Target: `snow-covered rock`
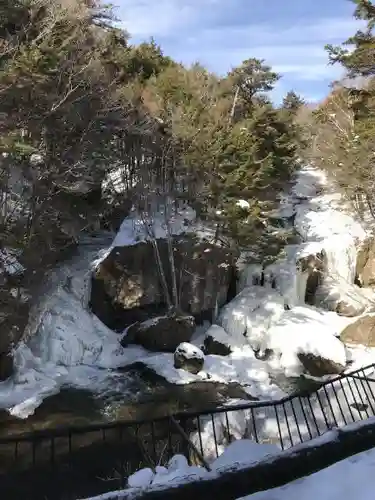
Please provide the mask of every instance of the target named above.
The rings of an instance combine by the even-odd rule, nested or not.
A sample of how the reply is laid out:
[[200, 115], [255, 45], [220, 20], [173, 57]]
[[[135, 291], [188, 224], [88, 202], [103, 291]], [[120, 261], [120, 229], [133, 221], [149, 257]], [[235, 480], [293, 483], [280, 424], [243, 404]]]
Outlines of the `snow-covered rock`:
[[[331, 359], [333, 356], [326, 358], [321, 355], [308, 352], [299, 352], [297, 356], [302, 365], [304, 369], [304, 373], [311, 376], [319, 378], [328, 375], [341, 374], [345, 369], [347, 360], [346, 357], [346, 353], [345, 349], [340, 348], [342, 356], [341, 356], [341, 363]], [[336, 359], [338, 358], [338, 355], [335, 355]], [[337, 352], [339, 347], [336, 347]]]
[[189, 372], [193, 374], [199, 373], [202, 369], [204, 364], [205, 357], [203, 352], [197, 347], [187, 342], [182, 342], [176, 349], [174, 355], [174, 367], [177, 369], [182, 369]]
[[300, 376], [304, 371], [305, 366], [301, 363], [300, 354], [304, 360], [307, 356], [316, 360], [327, 360], [326, 366], [334, 365], [346, 367], [346, 353], [344, 344], [336, 337], [348, 323], [348, 319], [338, 316], [332, 312], [320, 311], [314, 308], [310, 308], [306, 307], [297, 307], [285, 312], [281, 318], [271, 326], [266, 335], [264, 347], [273, 351], [275, 367], [283, 369], [288, 376]]
[[228, 446], [222, 454], [217, 458], [214, 454], [210, 464], [211, 472], [207, 472], [200, 464], [189, 466], [185, 457], [181, 455], [176, 455], [172, 457], [166, 467], [157, 466], [154, 473], [148, 468], [141, 469], [128, 478], [128, 484], [129, 488], [139, 489], [157, 485], [172, 485], [178, 483], [189, 481], [195, 481], [203, 478], [210, 474], [217, 474], [227, 470], [242, 466], [248, 466], [258, 462], [268, 457], [279, 454], [280, 450], [275, 446], [271, 444], [260, 444], [247, 439], [239, 441], [235, 441]]
[[144, 468], [137, 471], [130, 476], [129, 475], [128, 482], [128, 486], [131, 488], [135, 488], [144, 487], [150, 485], [153, 480], [155, 476], [153, 471], [149, 468]]

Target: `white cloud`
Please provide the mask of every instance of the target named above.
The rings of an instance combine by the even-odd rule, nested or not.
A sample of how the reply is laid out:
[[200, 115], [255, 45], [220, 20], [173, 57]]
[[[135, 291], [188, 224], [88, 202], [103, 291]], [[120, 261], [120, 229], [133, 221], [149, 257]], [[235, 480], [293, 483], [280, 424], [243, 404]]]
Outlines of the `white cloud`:
[[[245, 22], [237, 7], [239, 24], [228, 20], [233, 11], [228, 11], [228, 2], [223, 0], [117, 0], [122, 2], [119, 12], [123, 25], [137, 40], [146, 39], [152, 36], [159, 42], [166, 53], [178, 60], [188, 64], [199, 60], [210, 69], [222, 74], [251, 56], [263, 59], [287, 79], [288, 85], [292, 82], [299, 82], [301, 87], [306, 86], [309, 81], [313, 86], [321, 81], [325, 82], [339, 78], [343, 71], [337, 66], [329, 66], [324, 45], [328, 43], [336, 44], [341, 42], [356, 31], [361, 24], [351, 17], [332, 17], [309, 19], [294, 19], [291, 11], [287, 25], [276, 18], [266, 22], [261, 22], [254, 16], [249, 16], [249, 23]], [[233, 7], [241, 3], [233, 1]], [[242, 0], [249, 2], [254, 0]]]
[[[290, 44], [322, 42], [324, 44], [343, 40], [353, 33], [358, 26], [358, 21], [353, 19], [337, 18], [323, 18], [312, 21], [307, 19], [302, 23], [300, 19], [298, 24], [286, 27], [280, 26], [276, 21], [274, 24], [268, 23], [259, 23], [249, 24], [245, 26], [228, 26], [216, 28], [212, 27], [207, 29], [203, 29], [196, 33], [194, 39], [197, 44], [208, 43], [212, 44], [217, 43], [229, 43], [231, 46], [241, 44], [259, 45]], [[294, 47], [298, 50], [298, 45]]]
[[120, 5], [119, 16], [123, 25], [133, 37], [144, 38], [163, 36], [162, 37], [176, 34], [181, 27], [187, 26], [199, 17], [198, 0], [121, 0]]

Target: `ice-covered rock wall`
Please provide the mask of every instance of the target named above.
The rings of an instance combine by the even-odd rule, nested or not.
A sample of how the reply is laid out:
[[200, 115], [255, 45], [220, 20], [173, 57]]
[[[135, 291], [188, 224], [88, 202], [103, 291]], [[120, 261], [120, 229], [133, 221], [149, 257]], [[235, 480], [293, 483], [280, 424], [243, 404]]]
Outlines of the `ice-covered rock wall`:
[[[46, 283], [30, 315], [31, 319], [26, 330], [26, 343], [21, 343], [15, 348], [14, 355], [15, 372], [13, 377], [0, 383], [0, 408], [7, 408], [14, 415], [24, 418], [33, 413], [45, 398], [59, 392], [60, 388], [65, 385], [81, 388], [89, 388], [95, 391], [108, 386], [108, 379], [113, 377], [112, 387], [118, 385], [118, 378], [105, 369], [115, 368], [144, 354], [140, 349], [125, 349], [121, 347], [118, 335], [100, 322], [96, 316], [91, 313], [87, 306], [91, 276], [90, 266], [92, 261], [108, 248], [112, 240], [112, 235], [105, 234], [99, 237], [82, 241], [77, 255], [67, 263], [57, 267]], [[126, 394], [126, 380], [123, 389]]]
[[[359, 245], [366, 237], [366, 230], [348, 211], [339, 195], [333, 191], [324, 174], [310, 167], [306, 167], [300, 171], [295, 184], [289, 197], [284, 196], [280, 205], [280, 217], [286, 216], [287, 220], [293, 220], [294, 231], [300, 236], [301, 241], [300, 245], [287, 245], [284, 249], [284, 255], [273, 263], [264, 267], [260, 263], [245, 265], [242, 261], [240, 268], [239, 291], [248, 286], [259, 284], [274, 288], [283, 295], [287, 308], [305, 303], [308, 282], [314, 272], [320, 274], [316, 281], [316, 289], [321, 285], [323, 280], [326, 281], [325, 290], [330, 286], [342, 288], [342, 293], [348, 301], [347, 292], [348, 286], [356, 297], [361, 296], [360, 303], [367, 303], [368, 294], [352, 287], [355, 281], [357, 256]], [[327, 306], [332, 307], [332, 300], [328, 300]], [[319, 302], [321, 304], [322, 291], [321, 290]]]
[[239, 295], [223, 308], [218, 323], [233, 337], [244, 336], [254, 349], [271, 350], [276, 354], [278, 366], [290, 374], [298, 375], [301, 371], [299, 355], [309, 352], [324, 359], [329, 359], [340, 365], [345, 364], [345, 352], [341, 343], [335, 338], [350, 320], [349, 318], [373, 309], [375, 298], [372, 290], [359, 288], [355, 285], [356, 263], [359, 245], [366, 237], [366, 230], [351, 214], [322, 172], [310, 167], [304, 167], [299, 173], [291, 194], [281, 199], [279, 216], [293, 222], [294, 229], [301, 239], [300, 244], [286, 245], [281, 256], [273, 264], [250, 263], [246, 265], [246, 255], [242, 256], [239, 267]]

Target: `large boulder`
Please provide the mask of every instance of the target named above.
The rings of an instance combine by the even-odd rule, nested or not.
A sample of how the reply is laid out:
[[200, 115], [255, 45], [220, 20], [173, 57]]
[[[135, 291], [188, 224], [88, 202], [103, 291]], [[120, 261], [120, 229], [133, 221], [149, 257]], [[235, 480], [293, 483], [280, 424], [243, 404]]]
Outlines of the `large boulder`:
[[125, 348], [130, 344], [137, 344], [151, 351], [174, 352], [178, 345], [184, 342], [189, 342], [195, 329], [195, 322], [193, 316], [177, 315], [172, 315], [153, 318], [141, 323], [136, 324], [128, 328], [127, 333], [120, 342]]
[[375, 237], [373, 236], [363, 241], [359, 250], [357, 254], [356, 271], [356, 278], [359, 283], [360, 284], [365, 287], [375, 286]]
[[359, 318], [353, 323], [347, 326], [342, 332], [340, 336], [341, 341], [345, 343], [352, 344], [359, 344], [371, 347], [375, 347], [375, 315], [368, 315]]
[[184, 342], [179, 345], [176, 349], [174, 356], [174, 367], [177, 369], [182, 369], [189, 372], [193, 374], [197, 374], [202, 370], [204, 363], [204, 353], [197, 347], [189, 343]]
[[322, 357], [318, 355], [311, 353], [298, 353], [298, 358], [302, 365], [306, 373], [312, 376], [317, 377], [322, 377], [326, 375], [339, 374], [343, 372], [345, 368], [345, 364], [338, 363], [330, 359]]
[[[90, 304], [92, 310], [107, 326], [118, 330], [140, 319], [136, 315], [156, 307], [162, 308], [166, 305], [154, 254], [154, 250], [150, 242], [141, 242], [131, 246], [115, 247], [97, 267], [93, 274]], [[226, 303], [229, 288], [234, 276], [234, 266], [237, 256], [235, 251], [198, 240], [192, 236], [175, 236], [173, 240], [174, 260], [176, 269], [177, 289], [179, 293], [181, 310], [198, 318], [207, 316], [210, 320], [212, 311]], [[171, 268], [168, 257], [168, 247], [166, 239], [158, 239], [157, 243], [168, 287], [172, 290], [172, 281]]]

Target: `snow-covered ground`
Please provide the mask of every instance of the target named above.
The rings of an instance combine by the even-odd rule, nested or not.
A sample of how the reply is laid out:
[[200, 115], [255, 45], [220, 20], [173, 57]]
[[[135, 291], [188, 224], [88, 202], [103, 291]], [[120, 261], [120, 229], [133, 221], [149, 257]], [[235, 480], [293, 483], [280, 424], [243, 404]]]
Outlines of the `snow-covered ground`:
[[373, 500], [375, 487], [375, 478], [373, 475], [375, 464], [375, 450], [373, 449], [358, 454], [334, 464], [329, 467], [309, 476], [298, 479], [284, 486], [265, 491], [259, 492], [242, 498], [237, 500], [315, 500], [320, 497], [323, 500]]
[[[173, 368], [173, 355], [149, 353], [138, 347], [121, 348], [118, 335], [107, 328], [89, 311], [87, 306], [90, 289], [90, 275], [92, 267], [105, 257], [113, 246], [134, 244], [146, 237], [143, 224], [134, 215], [125, 220], [111, 245], [106, 238], [82, 247], [79, 254], [68, 263], [59, 267], [46, 285], [45, 292], [33, 311], [33, 320], [28, 327], [30, 342], [15, 349], [16, 371], [14, 378], [0, 384], [0, 408], [7, 408], [13, 415], [24, 418], [33, 413], [45, 398], [56, 393], [65, 386], [89, 389], [99, 394], [110, 390], [122, 392], [126, 400], [128, 377], [115, 370], [119, 367], [141, 360], [172, 383], [184, 384], [199, 380], [241, 383], [249, 394], [266, 400], [281, 398], [284, 394], [271, 378], [270, 371], [278, 370], [289, 375], [298, 375], [301, 368], [297, 358], [298, 353], [308, 351], [342, 360], [342, 349], [335, 337], [354, 319], [340, 317], [333, 312], [304, 305], [306, 275], [295, 268], [299, 259], [322, 250], [326, 251], [330, 276], [349, 282], [354, 281], [356, 243], [366, 237], [366, 231], [340, 204], [340, 197], [330, 189], [323, 174], [307, 166], [301, 170], [292, 193], [281, 200], [280, 216], [289, 217], [295, 213], [295, 226], [303, 240], [302, 244], [285, 247], [285, 258], [264, 269], [266, 287], [253, 285], [259, 274], [259, 266], [243, 266], [240, 296], [221, 313], [220, 320], [234, 348], [229, 356], [206, 356], [204, 370], [197, 375]], [[207, 236], [207, 228], [194, 226], [194, 212], [186, 206], [172, 221], [172, 232], [177, 234], [183, 231], [198, 231], [199, 236]], [[352, 354], [356, 367], [375, 362], [374, 351], [370, 349], [355, 349]], [[264, 350], [271, 347], [278, 355], [269, 362], [256, 359], [251, 343]], [[155, 221], [154, 229], [159, 237], [165, 231], [162, 217]], [[194, 342], [198, 347], [202, 341], [202, 335], [197, 335]], [[65, 286], [67, 277], [72, 277], [71, 285]], [[319, 194], [323, 185], [326, 191]], [[285, 311], [285, 305], [291, 309]]]

